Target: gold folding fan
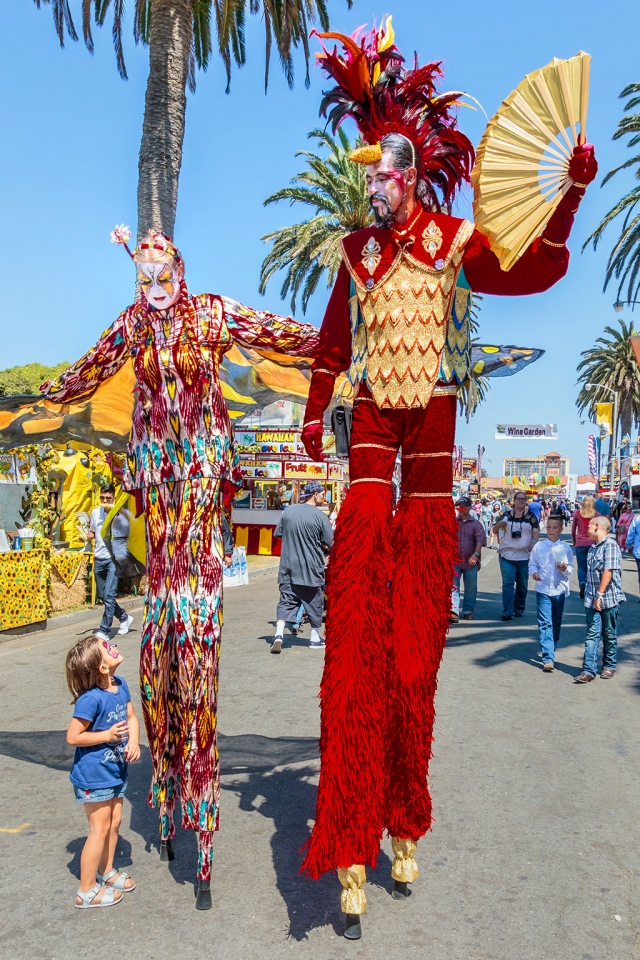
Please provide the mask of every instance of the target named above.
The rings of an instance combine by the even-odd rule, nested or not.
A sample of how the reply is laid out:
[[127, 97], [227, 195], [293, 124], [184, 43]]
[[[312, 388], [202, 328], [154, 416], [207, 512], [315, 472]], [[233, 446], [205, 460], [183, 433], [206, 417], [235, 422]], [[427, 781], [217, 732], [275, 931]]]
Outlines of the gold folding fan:
[[581, 52], [569, 60], [554, 59], [546, 66], [528, 75], [502, 104], [487, 126], [477, 151], [476, 162], [472, 175], [475, 225], [488, 239], [504, 270], [508, 270], [541, 232], [571, 184], [568, 168], [574, 145], [585, 142], [591, 55]]

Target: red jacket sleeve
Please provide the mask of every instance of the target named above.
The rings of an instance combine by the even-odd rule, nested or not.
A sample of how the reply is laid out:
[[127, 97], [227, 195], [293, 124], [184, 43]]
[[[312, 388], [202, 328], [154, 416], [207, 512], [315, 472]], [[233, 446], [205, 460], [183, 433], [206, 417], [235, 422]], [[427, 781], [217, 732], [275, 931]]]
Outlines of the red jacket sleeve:
[[328, 303], [319, 336], [319, 346], [313, 366], [313, 372], [305, 414], [304, 424], [322, 422], [324, 413], [332, 399], [336, 375], [347, 370], [351, 364], [351, 331], [349, 299], [350, 276], [344, 261], [340, 266], [334, 287]]
[[348, 370], [351, 364], [351, 330], [349, 300], [350, 275], [344, 262], [342, 262], [325, 313], [319, 336], [319, 347], [313, 367], [314, 371], [321, 369], [337, 374]]
[[502, 270], [498, 258], [490, 249], [488, 240], [476, 230], [467, 245], [463, 260], [464, 273], [472, 291], [479, 293], [501, 295], [523, 295], [543, 292], [552, 286], [566, 274], [569, 262], [569, 252], [566, 246], [578, 205], [584, 194], [584, 189], [572, 186], [554, 212], [542, 235], [535, 240], [509, 271]]

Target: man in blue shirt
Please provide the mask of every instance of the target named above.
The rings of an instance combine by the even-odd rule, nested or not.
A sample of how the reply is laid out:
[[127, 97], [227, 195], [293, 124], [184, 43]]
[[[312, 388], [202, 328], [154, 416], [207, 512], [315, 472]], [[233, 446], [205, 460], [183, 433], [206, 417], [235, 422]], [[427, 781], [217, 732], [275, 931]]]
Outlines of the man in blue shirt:
[[640, 586], [640, 513], [636, 513], [628, 531], [625, 546], [626, 551], [633, 551], [634, 558], [636, 562], [638, 572], [639, 588]]
[[528, 505], [529, 510], [532, 512], [540, 524], [542, 510], [542, 505], [535, 495]]
[[606, 501], [600, 497], [595, 498], [595, 504], [597, 512], [602, 516], [610, 516], [610, 506], [608, 501]]

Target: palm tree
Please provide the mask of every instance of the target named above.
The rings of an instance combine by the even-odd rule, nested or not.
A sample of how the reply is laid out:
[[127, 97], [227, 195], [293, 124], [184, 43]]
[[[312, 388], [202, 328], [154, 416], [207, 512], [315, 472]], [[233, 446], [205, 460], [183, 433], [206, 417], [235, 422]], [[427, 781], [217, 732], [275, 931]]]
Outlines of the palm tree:
[[[212, 21], [214, 17], [218, 49], [226, 68], [228, 93], [233, 60], [240, 67], [246, 62], [245, 31], [246, 13], [261, 14], [264, 20], [266, 49], [265, 90], [268, 83], [271, 50], [275, 43], [289, 87], [293, 86], [294, 74], [292, 48], [302, 46], [307, 70], [305, 84], [309, 85], [309, 26], [318, 20], [323, 30], [329, 30], [327, 0], [134, 0], [133, 30], [135, 41], [149, 45], [149, 69], [139, 161], [138, 201], [138, 237], [144, 236], [151, 227], [173, 237], [185, 126], [186, 87], [195, 92], [195, 67], [206, 70], [213, 52]], [[112, 32], [118, 71], [123, 79], [127, 79], [122, 43], [125, 0], [82, 0], [82, 31], [86, 47], [93, 53], [92, 18], [100, 26], [104, 25], [110, 6], [113, 11]], [[57, 36], [62, 47], [66, 36], [78, 40], [69, 0], [34, 0], [37, 7], [51, 4]], [[350, 8], [353, 0], [345, 0]]]
[[301, 306], [304, 313], [323, 273], [329, 287], [333, 286], [341, 260], [340, 241], [351, 232], [364, 228], [374, 221], [367, 194], [364, 167], [347, 159], [355, 147], [340, 128], [336, 140], [324, 130], [315, 129], [307, 135], [329, 150], [329, 157], [323, 157], [310, 151], [299, 151], [295, 154], [306, 159], [307, 169], [293, 178], [290, 185], [269, 196], [264, 202], [265, 206], [286, 199], [290, 204], [301, 203], [315, 211], [310, 218], [266, 235], [261, 239], [274, 245], [262, 263], [259, 290], [264, 295], [268, 281], [276, 271], [287, 270], [280, 292], [282, 300], [291, 292], [291, 309], [295, 313], [297, 298], [302, 288]]
[[611, 402], [611, 393], [605, 387], [618, 393], [618, 413], [621, 431], [620, 436], [630, 435], [633, 419], [637, 422], [640, 418], [640, 371], [636, 362], [630, 338], [639, 336], [640, 332], [634, 328], [633, 320], [628, 327], [623, 320], [619, 319], [620, 331], [610, 326], [605, 327], [605, 333], [608, 337], [599, 337], [595, 343], [599, 345], [582, 352], [582, 359], [577, 368], [581, 372], [577, 382], [583, 384], [577, 399], [577, 407], [580, 412], [587, 410], [591, 417], [595, 417], [597, 403]]
[[[617, 295], [620, 300], [623, 285], [627, 284], [626, 299], [629, 302], [636, 300], [640, 287], [640, 214], [633, 214], [640, 199], [640, 184], [626, 194], [605, 216], [596, 229], [585, 242], [583, 249], [592, 241], [595, 250], [606, 228], [618, 216], [624, 216], [619, 237], [612, 250], [608, 260], [604, 286], [606, 288], [610, 280], [614, 277], [619, 281]], [[640, 83], [634, 83], [625, 87], [620, 94], [620, 98], [631, 97], [624, 107], [625, 114], [619, 123], [613, 136], [614, 140], [630, 135], [628, 147], [636, 147], [640, 142], [640, 113], [630, 113], [640, 106]], [[602, 186], [620, 171], [635, 167], [635, 179], [640, 181], [640, 155], [635, 155], [608, 173], [602, 182]]]

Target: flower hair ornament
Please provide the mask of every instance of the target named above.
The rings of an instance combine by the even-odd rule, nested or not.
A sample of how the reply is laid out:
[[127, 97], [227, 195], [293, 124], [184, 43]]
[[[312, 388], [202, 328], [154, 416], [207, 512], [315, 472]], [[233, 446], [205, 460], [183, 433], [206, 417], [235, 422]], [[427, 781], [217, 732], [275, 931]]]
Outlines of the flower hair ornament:
[[132, 254], [128, 245], [131, 235], [131, 228], [122, 224], [116, 226], [110, 234], [111, 242], [122, 245], [132, 260], [136, 260], [136, 255], [147, 250], [155, 250], [161, 253], [166, 253], [178, 263], [182, 264], [182, 257], [170, 238], [166, 235], [152, 229], [149, 229], [147, 238], [139, 242]]
[[379, 28], [363, 34], [361, 28], [350, 37], [339, 33], [314, 33], [321, 39], [334, 39], [342, 45], [342, 53], [335, 46], [332, 52], [325, 47], [316, 56], [325, 74], [337, 84], [323, 95], [320, 112], [331, 124], [334, 132], [348, 116], [355, 121], [365, 145], [358, 148], [349, 156], [352, 161], [366, 165], [382, 159], [383, 137], [398, 133], [409, 141], [420, 181], [419, 198], [437, 210], [444, 205], [449, 206], [462, 183], [469, 181], [475, 157], [472, 143], [457, 127], [457, 106], [464, 105], [459, 91], [438, 93], [438, 85], [443, 73], [440, 61], [419, 67], [416, 55], [412, 69], [405, 68], [403, 56], [395, 45], [391, 17], [385, 16]]

